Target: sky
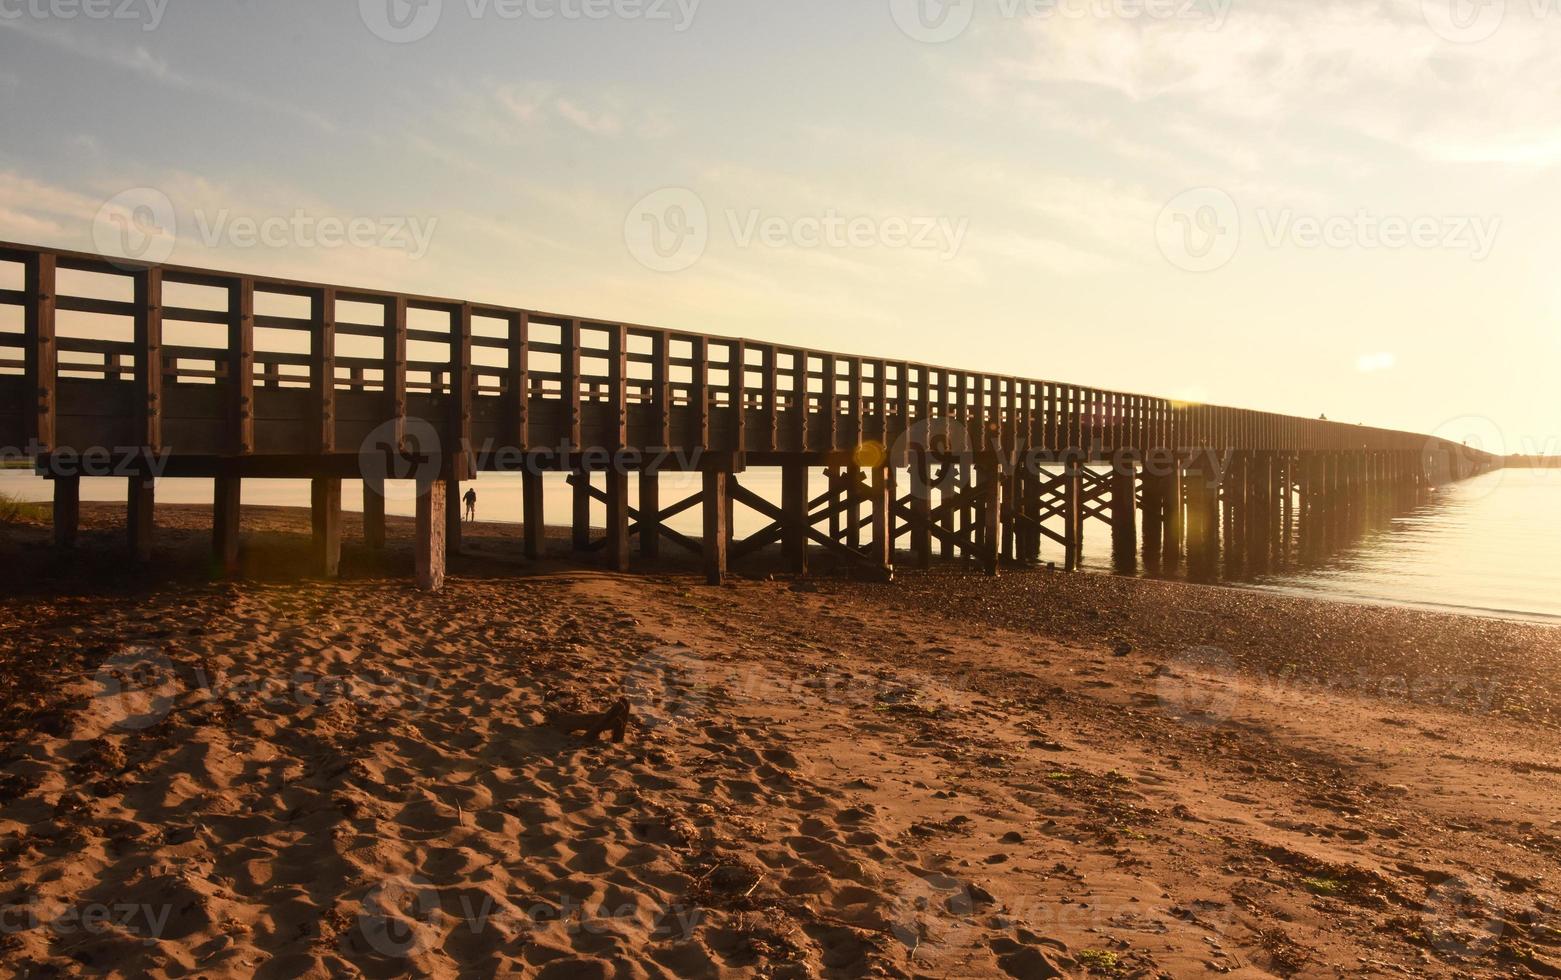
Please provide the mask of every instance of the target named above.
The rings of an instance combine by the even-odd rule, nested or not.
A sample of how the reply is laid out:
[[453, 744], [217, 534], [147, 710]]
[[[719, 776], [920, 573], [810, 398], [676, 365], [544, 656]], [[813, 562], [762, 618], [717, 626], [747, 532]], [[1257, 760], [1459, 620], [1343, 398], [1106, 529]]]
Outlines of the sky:
[[592, 0], [0, 0], [0, 239], [569, 313], [1448, 435], [1510, 452], [1561, 452], [1561, 275], [1561, 0]]

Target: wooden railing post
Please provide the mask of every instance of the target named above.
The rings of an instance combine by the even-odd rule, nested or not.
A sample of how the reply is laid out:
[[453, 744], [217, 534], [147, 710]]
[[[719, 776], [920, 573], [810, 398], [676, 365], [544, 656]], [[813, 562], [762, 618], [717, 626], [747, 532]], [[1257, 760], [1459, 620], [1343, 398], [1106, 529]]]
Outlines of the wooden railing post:
[[24, 270], [24, 369], [27, 394], [25, 428], [26, 438], [31, 447], [41, 453], [53, 452], [56, 442], [57, 411], [56, 260], [54, 254], [39, 252], [28, 256]]
[[138, 434], [143, 451], [154, 453], [162, 449], [162, 387], [163, 377], [162, 330], [163, 322], [162, 305], [163, 281], [161, 269], [152, 268], [139, 271], [134, 275], [135, 293], [134, 338], [136, 362]]
[[254, 339], [254, 282], [247, 278], [240, 278], [230, 283], [228, 290], [228, 361], [229, 452], [235, 455], [246, 455], [255, 451], [254, 367], [255, 360]]

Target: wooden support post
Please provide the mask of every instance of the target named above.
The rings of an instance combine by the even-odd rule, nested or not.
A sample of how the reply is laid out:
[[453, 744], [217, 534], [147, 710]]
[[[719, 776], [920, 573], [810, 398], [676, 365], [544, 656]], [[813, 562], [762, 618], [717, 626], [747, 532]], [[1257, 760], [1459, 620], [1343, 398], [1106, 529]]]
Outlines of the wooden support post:
[[874, 563], [892, 577], [893, 563], [893, 532], [894, 522], [893, 507], [894, 503], [892, 474], [888, 463], [879, 463], [872, 466], [870, 475], [872, 535], [871, 546], [871, 556]]
[[575, 471], [572, 481], [571, 549], [577, 556], [589, 551], [590, 514], [592, 474], [583, 468]]
[[793, 574], [804, 575], [808, 572], [808, 544], [807, 529], [809, 522], [809, 491], [808, 480], [809, 470], [807, 462], [787, 462], [782, 464], [782, 509], [786, 517], [786, 525], [783, 530], [783, 544], [787, 568]]
[[652, 559], [659, 557], [661, 532], [660, 481], [660, 474], [656, 472], [642, 471], [639, 480], [639, 545], [641, 556]]
[[1267, 570], [1270, 547], [1271, 514], [1273, 510], [1273, 455], [1267, 452], [1253, 453], [1249, 460], [1247, 474], [1247, 500], [1248, 518], [1246, 530], [1246, 569], [1251, 574], [1259, 574]]
[[629, 528], [628, 473], [616, 462], [605, 471], [606, 515], [606, 549], [605, 564], [611, 571], [628, 572], [630, 545]]
[[1179, 563], [1185, 551], [1186, 532], [1185, 501], [1183, 482], [1183, 462], [1179, 459], [1172, 459], [1166, 479], [1163, 501], [1165, 517], [1165, 544], [1164, 557], [1167, 567], [1174, 567]]
[[862, 485], [863, 472], [861, 467], [853, 464], [843, 472], [847, 489], [846, 506], [846, 544], [854, 550], [861, 550], [862, 546], [861, 530], [862, 526], [862, 501], [857, 488]]
[[446, 571], [447, 549], [444, 537], [447, 526], [446, 509], [447, 483], [441, 479], [436, 479], [420, 485], [416, 506], [414, 542], [417, 588], [426, 591], [439, 591], [443, 587]]
[[230, 452], [240, 456], [254, 451], [254, 285], [251, 279], [238, 279], [229, 284], [228, 297], [227, 396], [227, 445]]
[[363, 481], [363, 535], [365, 544], [369, 549], [377, 551], [384, 549], [386, 540], [385, 498], [383, 482], [377, 478], [365, 477]]
[[76, 546], [79, 527], [80, 501], [80, 476], [56, 476], [53, 480], [53, 512], [52, 519], [54, 543], [56, 548], [68, 550]]
[[1186, 479], [1187, 509], [1186, 525], [1188, 562], [1189, 570], [1197, 579], [1213, 579], [1217, 574], [1219, 559], [1220, 523], [1219, 478], [1205, 463], [1194, 469], [1189, 469]]
[[729, 511], [728, 507], [729, 491], [727, 473], [720, 471], [704, 471], [703, 476], [703, 553], [704, 567], [707, 583], [711, 585], [721, 585], [726, 577], [729, 536], [727, 524]]
[[155, 524], [155, 481], [151, 476], [138, 476], [128, 477], [128, 510], [127, 529], [131, 558], [138, 562], [150, 562], [152, 555], [152, 547]]
[[226, 474], [217, 476], [214, 482], [213, 530], [212, 543], [214, 572], [225, 577], [235, 577], [240, 570], [241, 488], [243, 483], [237, 475]]
[[316, 573], [322, 577], [333, 578], [339, 574], [341, 547], [341, 480], [337, 478], [314, 478], [311, 482], [311, 509], [313, 540], [313, 562]]
[[458, 555], [462, 552], [463, 542], [461, 482], [458, 469], [462, 465], [458, 457], [452, 457], [450, 461], [456, 471], [440, 476], [445, 484], [444, 502], [445, 506], [445, 544], [448, 555]]
[[981, 464], [979, 473], [982, 489], [981, 493], [983, 518], [980, 553], [984, 571], [989, 575], [997, 575], [999, 570], [999, 545], [1001, 533], [1001, 515], [1004, 479], [1000, 468], [995, 462]]
[[1135, 461], [1120, 455], [1114, 462], [1111, 477], [1111, 494], [1110, 507], [1113, 549], [1113, 562], [1118, 572], [1132, 574], [1137, 568], [1136, 510], [1137, 470]]
[[1063, 496], [1062, 510], [1064, 521], [1064, 566], [1067, 571], [1077, 571], [1080, 567], [1083, 553], [1082, 544], [1083, 517], [1082, 506], [1082, 463], [1071, 459], [1065, 465], [1061, 492]]
[[910, 488], [912, 519], [911, 526], [911, 546], [916, 556], [917, 567], [923, 570], [930, 568], [932, 553], [931, 510], [932, 487], [931, 480], [932, 474], [931, 465], [925, 450], [918, 448], [911, 452]]
[[1157, 462], [1153, 465], [1146, 465], [1142, 478], [1142, 533], [1143, 537], [1142, 550], [1146, 565], [1153, 569], [1160, 565], [1165, 548], [1164, 535], [1165, 523], [1167, 474], [1162, 471], [1163, 462]]
[[523, 541], [524, 554], [526, 558], [535, 560], [541, 556], [545, 531], [544, 498], [543, 475], [528, 465], [522, 473]]

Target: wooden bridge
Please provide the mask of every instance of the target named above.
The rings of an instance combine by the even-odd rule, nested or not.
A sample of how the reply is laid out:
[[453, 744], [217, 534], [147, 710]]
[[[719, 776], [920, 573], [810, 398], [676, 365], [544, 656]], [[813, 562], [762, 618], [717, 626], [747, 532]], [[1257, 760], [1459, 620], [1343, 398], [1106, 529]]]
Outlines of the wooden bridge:
[[[13, 446], [53, 481], [56, 543], [74, 544], [82, 475], [114, 474], [126, 478], [130, 551], [150, 558], [155, 476], [215, 478], [213, 554], [229, 573], [238, 570], [240, 481], [259, 478], [310, 478], [316, 560], [320, 573], [334, 576], [341, 551], [341, 479], [363, 477], [366, 540], [384, 546], [384, 480], [417, 480], [416, 575], [425, 589], [442, 584], [447, 551], [460, 548], [459, 482], [485, 470], [522, 472], [525, 554], [540, 554], [544, 471], [571, 472], [575, 548], [627, 569], [633, 548], [654, 557], [664, 543], [697, 553], [713, 583], [735, 562], [773, 545], [798, 574], [819, 550], [878, 576], [891, 576], [897, 554], [924, 566], [937, 555], [968, 558], [995, 574], [1004, 562], [1035, 563], [1052, 541], [1069, 570], [1078, 566], [1085, 520], [1107, 521], [1118, 565], [1186, 563], [1193, 575], [1210, 578], [1223, 560], [1260, 571], [1291, 545], [1330, 550], [1370, 508], [1409, 506], [1432, 487], [1498, 467], [1499, 458], [1433, 437], [916, 363], [445, 299], [135, 262], [23, 245], [0, 244], [0, 447]], [[692, 470], [702, 473], [700, 492], [671, 504], [661, 501], [659, 473]], [[779, 467], [782, 499], [773, 502], [743, 484], [744, 473], [759, 467]], [[731, 532], [736, 504], [758, 511], [766, 526], [743, 539]], [[702, 540], [677, 533], [666, 522], [696, 506], [703, 512]], [[592, 502], [606, 506], [606, 538], [591, 540]], [[824, 494], [810, 492], [816, 469], [828, 477]]]

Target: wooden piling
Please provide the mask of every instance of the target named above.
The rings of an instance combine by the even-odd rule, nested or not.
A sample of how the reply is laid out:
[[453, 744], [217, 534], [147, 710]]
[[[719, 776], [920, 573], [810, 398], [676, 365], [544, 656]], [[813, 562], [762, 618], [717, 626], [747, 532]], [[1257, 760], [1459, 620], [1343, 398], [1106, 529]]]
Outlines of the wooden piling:
[[1135, 461], [1120, 455], [1114, 462], [1111, 473], [1111, 487], [1110, 512], [1113, 549], [1113, 562], [1118, 572], [1131, 574], [1137, 570], [1137, 542], [1136, 519], [1137, 495], [1137, 467]]
[[722, 471], [708, 470], [702, 473], [703, 489], [703, 563], [707, 584], [717, 586], [723, 583], [728, 571], [728, 533], [729, 497], [728, 474]]
[[417, 587], [425, 591], [439, 591], [443, 586], [446, 572], [447, 548], [445, 540], [447, 483], [442, 480], [434, 480], [420, 486], [416, 506], [414, 545]]
[[592, 473], [582, 468], [576, 470], [572, 476], [571, 484], [572, 492], [571, 549], [577, 557], [588, 552], [590, 543], [590, 522]]
[[809, 468], [806, 462], [786, 462], [782, 467], [782, 510], [786, 519], [782, 534], [782, 543], [787, 568], [792, 574], [805, 575], [808, 570], [809, 487], [808, 482]]
[[542, 474], [528, 465], [521, 475], [522, 488], [523, 554], [528, 559], [534, 560], [541, 557], [545, 536], [544, 488]]
[[659, 557], [661, 532], [660, 473], [653, 471], [642, 471], [639, 478], [639, 549], [643, 558], [654, 559]]
[[910, 462], [909, 486], [911, 517], [911, 548], [916, 557], [917, 568], [923, 570], [930, 568], [932, 555], [931, 511], [932, 507], [931, 465], [926, 452], [919, 448], [912, 451]]
[[630, 540], [629, 527], [628, 475], [621, 466], [613, 465], [605, 471], [606, 515], [606, 547], [605, 564], [609, 569], [619, 572], [629, 571]]
[[226, 474], [217, 476], [214, 483], [213, 530], [212, 542], [214, 570], [224, 577], [234, 577], [240, 572], [241, 504], [242, 481], [237, 475]]
[[155, 481], [152, 477], [136, 475], [128, 478], [128, 507], [127, 530], [130, 554], [133, 560], [144, 563], [151, 561], [155, 526]]
[[75, 547], [78, 536], [80, 516], [80, 476], [56, 476], [53, 480], [53, 509], [52, 518], [54, 543], [57, 548], [68, 550]]
[[384, 549], [386, 540], [386, 519], [384, 485], [381, 480], [366, 477], [362, 482], [363, 510], [363, 537], [365, 546], [372, 550], [379, 551]]
[[341, 551], [342, 516], [341, 511], [341, 480], [337, 478], [313, 478], [311, 484], [312, 557], [315, 573], [321, 577], [334, 578], [339, 574]]

